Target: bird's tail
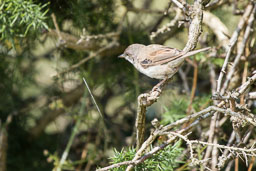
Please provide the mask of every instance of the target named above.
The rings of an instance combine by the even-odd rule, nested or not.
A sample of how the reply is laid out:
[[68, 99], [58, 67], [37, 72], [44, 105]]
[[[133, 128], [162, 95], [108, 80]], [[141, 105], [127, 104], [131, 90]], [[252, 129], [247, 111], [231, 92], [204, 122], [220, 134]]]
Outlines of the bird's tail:
[[192, 56], [200, 52], [206, 51], [210, 49], [211, 49], [211, 47], [207, 47], [207, 48], [200, 49], [188, 52], [182, 56], [182, 58], [186, 58], [187, 57]]

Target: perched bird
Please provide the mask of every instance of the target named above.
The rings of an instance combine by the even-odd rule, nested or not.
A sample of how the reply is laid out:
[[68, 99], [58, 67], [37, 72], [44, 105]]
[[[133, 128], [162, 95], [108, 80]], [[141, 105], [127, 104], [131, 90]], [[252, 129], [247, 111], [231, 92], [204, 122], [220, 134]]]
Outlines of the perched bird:
[[192, 51], [188, 52], [186, 52], [173, 48], [168, 47], [166, 46], [155, 44], [147, 45], [137, 44], [133, 44], [129, 46], [128, 46], [124, 52], [124, 53], [119, 56], [120, 58], [124, 58], [134, 65], [134, 66], [137, 70], [151, 78], [160, 79], [166, 79], [170, 78], [177, 72], [179, 68], [187, 57], [197, 54], [197, 53], [205, 51], [210, 49], [210, 47]]

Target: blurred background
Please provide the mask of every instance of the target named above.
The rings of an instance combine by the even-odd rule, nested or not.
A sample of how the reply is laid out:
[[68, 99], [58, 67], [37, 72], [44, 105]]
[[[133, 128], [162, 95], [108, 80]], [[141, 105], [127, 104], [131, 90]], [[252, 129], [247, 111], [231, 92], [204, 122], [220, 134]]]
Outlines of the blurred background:
[[[98, 167], [108, 166], [111, 161], [117, 162], [118, 153], [133, 147], [135, 143], [134, 128], [137, 106], [137, 98], [139, 94], [149, 92], [159, 81], [147, 77], [141, 74], [126, 60], [117, 58], [127, 46], [134, 43], [149, 44], [156, 43], [180, 49], [184, 48], [188, 35], [188, 22], [185, 15], [169, 0], [74, 0], [70, 1], [60, 0], [1, 0], [0, 32], [1, 34], [0, 49], [0, 163], [1, 171], [10, 170], [42, 171], [55, 169], [63, 156], [63, 151], [68, 150], [68, 155], [63, 166], [63, 170], [94, 170]], [[212, 104], [211, 95], [216, 88], [214, 83], [218, 76], [225, 57], [225, 48], [230, 37], [236, 28], [241, 15], [235, 14], [234, 10], [244, 10], [249, 1], [244, 1], [234, 4], [233, 0], [221, 0], [207, 8], [205, 16], [209, 18], [204, 21], [203, 30], [196, 48], [213, 47], [213, 51], [209, 53], [201, 53], [189, 59], [172, 79], [164, 91], [158, 102], [148, 108], [146, 122], [147, 137], [150, 133], [150, 120], [157, 118], [164, 124], [170, 123], [187, 115], [201, 110]], [[208, 129], [210, 118], [203, 122], [197, 127], [192, 136], [198, 138], [202, 130]], [[241, 82], [241, 73], [238, 69], [237, 73], [232, 79], [229, 89], [237, 87]], [[87, 82], [103, 116], [98, 111], [83, 81], [83, 76]], [[232, 130], [227, 122], [225, 132], [220, 133], [221, 141], [227, 142], [227, 136]], [[255, 67], [255, 61], [251, 60], [248, 70], [249, 74]], [[184, 148], [180, 144], [177, 154], [181, 155]], [[216, 29], [220, 29], [223, 37], [216, 33]], [[250, 38], [255, 40], [255, 32]], [[253, 104], [250, 109], [255, 110]], [[183, 165], [176, 163], [176, 167]], [[113, 156], [117, 157], [111, 160]]]

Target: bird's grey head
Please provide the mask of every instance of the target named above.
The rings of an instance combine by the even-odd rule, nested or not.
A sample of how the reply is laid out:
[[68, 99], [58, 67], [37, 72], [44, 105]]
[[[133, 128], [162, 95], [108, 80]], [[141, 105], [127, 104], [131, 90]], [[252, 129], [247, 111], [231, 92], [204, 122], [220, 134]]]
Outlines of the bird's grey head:
[[125, 49], [124, 53], [119, 56], [120, 58], [124, 58], [133, 64], [134, 64], [135, 59], [136, 60], [139, 53], [142, 48], [146, 46], [145, 45], [139, 44], [133, 44], [129, 46]]

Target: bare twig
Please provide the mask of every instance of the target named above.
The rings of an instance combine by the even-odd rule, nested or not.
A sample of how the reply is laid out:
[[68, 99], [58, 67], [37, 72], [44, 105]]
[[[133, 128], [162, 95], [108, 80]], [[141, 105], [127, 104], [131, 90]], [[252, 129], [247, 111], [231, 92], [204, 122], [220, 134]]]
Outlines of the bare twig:
[[254, 5], [254, 8], [252, 12], [248, 21], [248, 25], [247, 25], [243, 39], [242, 45], [241, 46], [236, 57], [235, 58], [233, 65], [230, 72], [228, 74], [226, 78], [226, 82], [225, 80], [223, 87], [221, 91], [221, 94], [224, 94], [229, 84], [231, 78], [237, 67], [237, 66], [239, 63], [241, 57], [244, 52], [245, 46], [246, 48], [246, 43], [248, 39], [250, 34], [251, 34], [254, 20], [255, 18], [256, 7]]
[[193, 50], [196, 46], [198, 41], [199, 36], [201, 35], [202, 29], [203, 10], [203, 4], [202, 6], [203, 0], [198, 0], [196, 1], [195, 1], [192, 7], [191, 15], [190, 16], [192, 20], [190, 24], [189, 31], [189, 33], [188, 40], [184, 49], [182, 50], [185, 51], [189, 51]]
[[55, 28], [57, 32], [57, 34], [59, 38], [59, 43], [60, 45], [65, 44], [65, 42], [61, 34], [59, 27], [57, 23], [56, 17], [54, 13], [53, 12], [51, 16], [55, 27]]
[[103, 116], [100, 110], [94, 97], [89, 87], [89, 86], [86, 81], [84, 77], [83, 76], [83, 80], [85, 84], [92, 99], [94, 104], [95, 104], [96, 107], [101, 117], [103, 117]]
[[172, 0], [172, 1], [174, 4], [185, 12], [186, 12], [186, 7], [181, 3], [177, 0]]
[[198, 66], [196, 61], [194, 58], [193, 68], [194, 66], [193, 78], [193, 82], [191, 92], [189, 105], [187, 109], [187, 114], [189, 115], [191, 112], [192, 105], [195, 95], [197, 85], [198, 71]]
[[59, 73], [57, 74], [59, 75], [55, 75], [58, 77], [63, 75], [79, 67], [89, 60], [99, 55], [105, 51], [110, 49], [118, 45], [119, 44], [115, 41], [114, 41], [110, 43], [104, 47], [99, 49], [97, 52], [93, 53], [92, 53], [87, 57], [78, 62], [79, 63], [74, 64], [67, 69]]
[[246, 9], [243, 16], [240, 20], [236, 30], [233, 34], [230, 40], [230, 46], [227, 52], [227, 54], [223, 65], [220, 73], [219, 76], [217, 83], [217, 88], [216, 93], [219, 94], [220, 94], [222, 80], [226, 72], [226, 68], [229, 61], [230, 56], [233, 48], [236, 43], [237, 40], [240, 32], [244, 26], [246, 22], [250, 15], [253, 8], [253, 5], [251, 4], [249, 4]]
[[175, 26], [176, 24], [177, 26], [177, 22], [181, 19], [182, 14], [181, 16], [182, 12], [181, 14], [182, 11], [178, 8], [176, 8], [176, 15], [173, 20], [172, 20], [168, 23], [162, 27], [157, 30], [156, 32], [152, 32], [150, 36], [150, 38], [151, 40], [158, 36], [160, 34], [162, 34], [166, 32], [171, 30], [171, 28]]

